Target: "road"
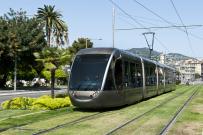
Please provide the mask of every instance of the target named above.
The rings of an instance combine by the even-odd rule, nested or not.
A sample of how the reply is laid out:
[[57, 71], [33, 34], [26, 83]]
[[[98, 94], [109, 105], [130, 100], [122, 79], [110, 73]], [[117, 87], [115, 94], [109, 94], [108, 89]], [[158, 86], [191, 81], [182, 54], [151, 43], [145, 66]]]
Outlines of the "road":
[[[22, 97], [20, 96], [29, 97], [38, 97], [44, 95], [50, 95], [51, 90], [35, 91], [31, 91], [21, 90], [16, 92], [12, 91], [0, 91], [0, 105], [3, 101], [16, 97]], [[55, 94], [64, 93], [68, 90], [66, 89], [63, 89], [59, 90], [55, 90]]]

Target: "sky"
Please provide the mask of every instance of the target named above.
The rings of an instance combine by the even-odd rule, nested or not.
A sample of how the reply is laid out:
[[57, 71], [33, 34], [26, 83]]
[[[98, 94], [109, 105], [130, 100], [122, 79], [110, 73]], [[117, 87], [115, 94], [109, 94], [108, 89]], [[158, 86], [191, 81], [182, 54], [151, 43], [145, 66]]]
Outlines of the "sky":
[[[203, 0], [197, 0], [194, 1], [190, 0], [144, 0], [112, 0], [117, 6], [112, 4], [111, 0], [20, 0], [16, 1], [12, 0], [1, 0], [0, 9], [0, 16], [8, 12], [10, 8], [17, 10], [22, 9], [26, 11], [28, 15], [34, 15], [37, 13], [37, 9], [46, 5], [55, 5], [55, 9], [63, 15], [63, 20], [67, 23], [69, 31], [69, 40], [71, 45], [73, 41], [81, 37], [88, 38], [94, 43], [94, 47], [112, 47], [112, 10], [115, 6], [115, 47], [121, 49], [125, 49], [148, 47], [143, 34], [150, 31], [155, 32], [154, 49], [155, 50], [165, 53], [179, 53], [198, 58], [203, 58], [203, 27], [188, 27], [187, 30], [183, 28], [172, 28], [164, 29], [159, 28], [147, 30], [140, 29], [126, 30], [117, 30], [120, 29], [141, 28], [156, 27], [162, 27], [176, 25], [203, 25]], [[149, 12], [135, 1], [139, 2], [152, 12]], [[151, 35], [148, 35], [147, 39], [151, 44]], [[172, 1], [176, 9], [173, 8]], [[156, 15], [152, 14], [153, 11]], [[177, 10], [178, 16], [176, 13]]]

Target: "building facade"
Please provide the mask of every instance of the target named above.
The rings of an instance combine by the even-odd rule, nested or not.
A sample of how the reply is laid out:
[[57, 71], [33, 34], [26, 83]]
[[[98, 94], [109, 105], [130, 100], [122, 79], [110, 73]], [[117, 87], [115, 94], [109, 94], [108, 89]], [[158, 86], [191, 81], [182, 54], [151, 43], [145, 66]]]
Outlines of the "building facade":
[[202, 61], [195, 59], [187, 59], [189, 60], [185, 60], [179, 61], [175, 63], [174, 63], [177, 70], [180, 74], [180, 78], [178, 79], [180, 79], [182, 83], [186, 83], [187, 81], [191, 82], [189, 81], [194, 81], [196, 79], [201, 78], [199, 77], [203, 76], [203, 72], [202, 74], [203, 69], [203, 65]]

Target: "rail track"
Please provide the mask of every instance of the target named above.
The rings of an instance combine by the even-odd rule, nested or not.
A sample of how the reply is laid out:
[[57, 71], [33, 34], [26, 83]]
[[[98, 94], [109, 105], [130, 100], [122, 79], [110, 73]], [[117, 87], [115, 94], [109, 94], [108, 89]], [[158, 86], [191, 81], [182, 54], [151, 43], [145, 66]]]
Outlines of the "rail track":
[[184, 103], [178, 110], [175, 114], [168, 122], [162, 129], [160, 133], [160, 135], [166, 135], [166, 134], [171, 127], [173, 126], [176, 121], [177, 117], [184, 111], [184, 109], [189, 103], [198, 92], [199, 89], [197, 88], [192, 94]]
[[[97, 118], [99, 118], [106, 115], [112, 115], [116, 113], [121, 113], [121, 111], [119, 112], [101, 112], [93, 114], [87, 116], [81, 117], [75, 120], [65, 123], [54, 126], [54, 127], [42, 130], [41, 130], [38, 132], [33, 133], [33, 135], [39, 135], [47, 133], [51, 131], [53, 131], [60, 128], [63, 128], [76, 124], [86, 121]], [[180, 93], [176, 94], [177, 95], [173, 97], [165, 100], [165, 101], [151, 109], [134, 118], [126, 123], [123, 124], [107, 133], [108, 134], [110, 134], [121, 128], [129, 123], [130, 123], [135, 120], [138, 119], [146, 114], [159, 107], [172, 100], [185, 93], [186, 93], [189, 88]]]
[[[161, 107], [165, 104], [178, 97], [181, 95], [182, 95], [188, 91], [186, 89], [185, 91], [171, 98], [166, 100], [160, 104], [143, 113], [125, 122], [120, 124], [120, 125], [109, 131], [104, 135], [110, 135], [124, 127], [137, 120], [141, 118], [150, 113], [156, 109], [160, 108]], [[199, 87], [195, 88], [194, 87], [193, 93], [184, 104], [179, 110], [176, 114], [177, 115], [178, 115], [187, 104], [197, 92]], [[171, 126], [177, 116], [175, 116], [174, 116], [164, 127], [160, 133], [160, 135], [166, 135], [161, 133], [163, 132], [164, 133], [166, 133], [166, 132], [169, 128], [169, 126]]]
[[101, 112], [97, 113], [91, 115], [85, 116], [75, 120], [62, 124], [56, 126], [48, 129], [37, 132], [38, 133], [33, 133], [33, 135], [38, 135], [43, 134], [49, 132], [53, 130], [55, 130], [59, 128], [62, 128], [69, 125], [73, 125], [80, 122], [84, 121], [90, 118], [95, 117], [100, 114], [102, 113], [99, 113]]

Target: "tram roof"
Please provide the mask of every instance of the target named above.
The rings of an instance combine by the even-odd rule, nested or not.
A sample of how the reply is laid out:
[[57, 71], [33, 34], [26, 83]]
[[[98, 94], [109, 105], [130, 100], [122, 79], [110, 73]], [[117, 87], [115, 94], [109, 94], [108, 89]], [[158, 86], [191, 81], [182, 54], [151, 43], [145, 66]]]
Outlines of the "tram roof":
[[88, 48], [86, 49], [81, 49], [77, 54], [77, 55], [92, 54], [113, 54], [111, 53], [115, 50], [119, 50], [115, 48]]
[[86, 49], [82, 49], [76, 54], [78, 55], [93, 54], [111, 54], [114, 52], [112, 51], [117, 51], [121, 52], [121, 53], [129, 56], [138, 58], [144, 60], [142, 61], [146, 61], [152, 63], [161, 67], [168, 68], [174, 70], [175, 70], [175, 69], [171, 67], [164, 64], [162, 64], [158, 62], [142, 57], [131, 52], [125, 50], [121, 50], [116, 48], [88, 48]]

